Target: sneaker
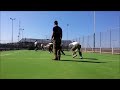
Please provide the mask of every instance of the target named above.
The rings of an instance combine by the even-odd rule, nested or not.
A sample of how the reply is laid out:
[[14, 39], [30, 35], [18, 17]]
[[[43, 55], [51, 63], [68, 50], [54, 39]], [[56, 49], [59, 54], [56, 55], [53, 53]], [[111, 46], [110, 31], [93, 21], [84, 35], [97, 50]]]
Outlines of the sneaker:
[[78, 55], [77, 54], [72, 57], [74, 58]]
[[80, 59], [83, 59], [83, 57], [80, 57]]

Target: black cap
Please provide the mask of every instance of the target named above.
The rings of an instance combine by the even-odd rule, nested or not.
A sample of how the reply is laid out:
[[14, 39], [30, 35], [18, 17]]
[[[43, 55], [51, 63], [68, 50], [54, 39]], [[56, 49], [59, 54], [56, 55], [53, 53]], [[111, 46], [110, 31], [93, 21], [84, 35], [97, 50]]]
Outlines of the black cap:
[[58, 21], [54, 21], [54, 24], [57, 25], [58, 25]]

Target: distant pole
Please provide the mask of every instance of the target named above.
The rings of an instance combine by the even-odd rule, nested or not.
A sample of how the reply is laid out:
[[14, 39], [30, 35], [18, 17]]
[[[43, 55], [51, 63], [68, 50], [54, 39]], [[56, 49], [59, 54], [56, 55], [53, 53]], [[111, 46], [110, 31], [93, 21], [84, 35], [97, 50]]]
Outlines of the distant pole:
[[100, 33], [100, 49], [101, 47], [101, 31]]
[[110, 49], [111, 47], [111, 28], [110, 30]]
[[67, 24], [67, 51], [68, 49], [68, 28], [69, 24]]
[[88, 49], [89, 47], [89, 34], [88, 36], [87, 47]]
[[12, 21], [12, 44], [13, 42], [13, 20], [15, 20], [15, 18], [10, 18]]
[[19, 23], [19, 27], [18, 38], [18, 43], [20, 39], [20, 20]]
[[18, 36], [18, 43], [19, 41], [19, 34]]
[[80, 36], [79, 39], [79, 43], [81, 44], [80, 40]]
[[93, 34], [94, 41], [93, 45], [94, 43], [94, 53], [95, 51], [95, 28], [96, 30], [95, 23], [95, 10], [94, 13], [94, 36]]
[[82, 46], [85, 48], [84, 43], [84, 35], [83, 38]]
[[22, 40], [23, 38], [23, 30], [25, 29], [21, 29], [22, 31]]

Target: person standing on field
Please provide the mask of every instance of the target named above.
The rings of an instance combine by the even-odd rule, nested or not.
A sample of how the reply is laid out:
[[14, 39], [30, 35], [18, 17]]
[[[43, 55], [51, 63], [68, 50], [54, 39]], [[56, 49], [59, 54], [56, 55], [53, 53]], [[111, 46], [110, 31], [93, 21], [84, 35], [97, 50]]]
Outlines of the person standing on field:
[[53, 60], [60, 60], [61, 54], [60, 56], [61, 45], [62, 35], [62, 31], [61, 27], [58, 26], [58, 21], [54, 21], [54, 24], [53, 31], [51, 39], [53, 43], [53, 46], [54, 58]]

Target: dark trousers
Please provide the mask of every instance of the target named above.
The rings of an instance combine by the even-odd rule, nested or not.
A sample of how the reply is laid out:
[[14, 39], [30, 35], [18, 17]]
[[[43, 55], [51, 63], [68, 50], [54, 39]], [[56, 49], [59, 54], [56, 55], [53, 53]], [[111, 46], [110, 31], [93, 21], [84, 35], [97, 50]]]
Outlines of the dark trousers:
[[61, 57], [60, 53], [61, 47], [61, 40], [53, 40], [53, 47], [54, 57], [55, 55], [54, 59], [56, 59], [60, 60], [60, 55]]

